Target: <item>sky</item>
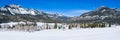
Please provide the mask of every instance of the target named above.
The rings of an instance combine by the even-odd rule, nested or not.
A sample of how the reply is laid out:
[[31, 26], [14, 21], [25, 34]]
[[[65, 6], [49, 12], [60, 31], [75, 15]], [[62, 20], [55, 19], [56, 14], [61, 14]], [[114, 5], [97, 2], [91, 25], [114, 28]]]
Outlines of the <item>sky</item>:
[[101, 6], [106, 6], [112, 8], [120, 8], [120, 3], [119, 5], [120, 1], [120, 0], [1, 0], [0, 3], [0, 7], [5, 6], [3, 5], [14, 4], [18, 4], [24, 7], [25, 8], [32, 8], [43, 11], [49, 13], [56, 13], [68, 16], [72, 16], [70, 17], [74, 16], [78, 16], [86, 12], [88, 12], [92, 10], [94, 10]]

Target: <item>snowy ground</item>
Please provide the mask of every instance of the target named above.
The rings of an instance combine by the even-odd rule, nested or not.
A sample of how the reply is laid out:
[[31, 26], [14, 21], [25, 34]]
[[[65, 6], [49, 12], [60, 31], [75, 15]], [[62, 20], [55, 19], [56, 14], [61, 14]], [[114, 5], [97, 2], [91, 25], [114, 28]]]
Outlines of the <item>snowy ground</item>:
[[10, 31], [0, 31], [0, 40], [120, 40], [120, 27], [114, 27], [110, 28], [97, 28], [89, 29], [91, 28], [82, 29], [78, 29], [66, 30], [68, 29], [64, 30], [54, 30], [56, 29], [49, 30], [45, 30], [33, 32], [24, 32]]

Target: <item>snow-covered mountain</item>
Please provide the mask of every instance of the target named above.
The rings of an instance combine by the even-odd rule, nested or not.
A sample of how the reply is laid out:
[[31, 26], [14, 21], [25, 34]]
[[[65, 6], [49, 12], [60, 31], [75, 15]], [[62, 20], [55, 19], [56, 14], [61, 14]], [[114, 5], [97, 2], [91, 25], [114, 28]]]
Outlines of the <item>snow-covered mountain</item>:
[[22, 6], [14, 4], [9, 4], [11, 5], [6, 5], [0, 9], [2, 11], [9, 11], [12, 15], [19, 14], [28, 14], [33, 15], [42, 14], [42, 11], [40, 11], [33, 9], [27, 9], [22, 7]]
[[59, 14], [55, 13], [57, 14], [53, 13], [49, 13], [34, 9], [35, 8], [25, 8], [20, 5], [12, 4], [10, 5], [6, 5], [0, 8], [0, 23], [4, 22], [17, 21], [34, 21], [49, 22], [76, 22], [80, 23], [89, 22], [100, 22], [115, 23], [119, 23], [120, 25], [120, 20], [119, 22], [120, 18], [120, 10], [116, 8], [111, 8], [104, 6], [102, 6], [98, 8], [95, 10], [88, 12], [82, 14], [82, 15], [74, 17], [69, 17]]
[[[9, 11], [12, 15], [19, 14], [24, 14], [37, 15], [42, 15], [43, 13], [43, 11], [37, 10], [32, 8], [28, 9], [30, 8], [24, 8], [20, 5], [12, 4], [8, 5], [6, 5], [1, 8], [0, 9], [2, 11]], [[46, 14], [58, 16], [62, 16], [64, 15], [56, 14], [50, 14], [48, 13]], [[46, 13], [45, 11], [44, 13]]]
[[82, 15], [75, 17], [74, 17], [71, 19], [72, 21], [81, 23], [88, 22], [98, 22], [96, 23], [101, 22], [114, 23], [120, 24], [120, 20], [119, 22], [120, 18], [120, 10], [116, 8], [111, 8], [104, 6], [102, 6], [100, 7], [95, 10], [88, 12], [82, 14]]
[[[35, 21], [50, 21], [50, 22], [53, 22], [53, 21], [55, 22], [54, 20], [59, 20], [60, 21], [60, 20], [63, 21], [63, 20], [67, 20], [71, 18], [63, 15], [60, 15], [60, 14], [54, 14], [54, 13], [53, 14], [47, 13], [47, 12], [43, 12], [44, 11], [37, 10], [33, 8], [25, 8], [20, 5], [16, 5], [16, 4], [10, 4], [10, 5], [6, 5], [0, 8], [0, 15], [1, 15], [1, 18], [0, 19], [1, 19], [1, 22], [2, 20], [7, 20], [2, 18], [9, 18], [9, 21], [11, 19], [11, 21], [13, 21], [13, 19], [11, 19], [11, 17], [16, 18], [15, 21], [26, 20], [26, 21], [32, 21], [32, 20], [35, 20]], [[8, 17], [5, 17], [8, 16]], [[16, 17], [18, 17], [16, 18]], [[19, 18], [17, 19], [17, 18]], [[4, 16], [3, 15], [4, 15]], [[18, 19], [19, 19], [19, 20]], [[30, 20], [29, 20], [30, 19]], [[50, 20], [51, 20], [51, 21]]]

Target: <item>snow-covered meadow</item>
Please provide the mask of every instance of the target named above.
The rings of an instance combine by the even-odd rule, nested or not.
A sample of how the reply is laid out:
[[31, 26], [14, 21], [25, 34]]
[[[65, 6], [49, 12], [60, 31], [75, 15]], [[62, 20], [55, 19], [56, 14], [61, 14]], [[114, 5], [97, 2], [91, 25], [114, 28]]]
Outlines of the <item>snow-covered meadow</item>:
[[[2, 29], [1, 31], [0, 29], [0, 40], [120, 40], [120, 26], [116, 25], [112, 25], [111, 27], [99, 28], [81, 28], [77, 29], [79, 28], [67, 29], [47, 29], [39, 31], [29, 32], [19, 31], [11, 30], [13, 31], [8, 30], [6, 31]], [[17, 24], [17, 22], [11, 22], [9, 23], [4, 23], [0, 24], [1, 25], [7, 25], [5, 24], [12, 26]], [[39, 27], [43, 27], [47, 24], [39, 22], [38, 22], [37, 25]], [[53, 28], [55, 24], [53, 23], [47, 23], [49, 26]], [[58, 26], [61, 25], [63, 24], [58, 24]], [[24, 22], [19, 22], [22, 23], [24, 24]]]
[[[54, 29], [55, 23], [50, 23], [36, 22], [35, 24], [37, 25], [34, 26], [34, 22], [11, 22], [7, 23], [1, 23], [0, 26], [0, 31], [11, 31], [9, 30], [16, 31], [27, 31], [25, 30], [30, 31], [35, 31], [38, 30], [36, 31], [45, 30], [48, 26], [48, 29]], [[59, 26], [60, 28], [61, 26], [61, 30], [64, 26], [65, 28], [63, 29], [68, 29], [68, 25], [63, 24], [59, 23], [55, 24], [57, 25], [57, 30]], [[34, 29], [29, 29], [31, 28], [36, 28]], [[27, 24], [29, 25], [26, 25]]]
[[120, 40], [120, 26], [115, 26], [117, 27], [105, 28], [93, 28], [79, 29], [74, 29], [68, 30], [70, 29], [63, 30], [59, 29], [61, 30], [53, 29], [40, 31], [32, 32], [25, 32], [11, 31], [0, 31], [0, 40]]

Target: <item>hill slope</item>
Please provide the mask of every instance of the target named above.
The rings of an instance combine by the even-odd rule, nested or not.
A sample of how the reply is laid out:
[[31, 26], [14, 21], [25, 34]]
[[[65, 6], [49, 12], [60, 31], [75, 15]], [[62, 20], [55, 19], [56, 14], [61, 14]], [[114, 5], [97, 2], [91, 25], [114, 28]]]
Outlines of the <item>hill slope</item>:
[[72, 18], [71, 21], [76, 22], [82, 23], [89, 22], [98, 22], [96, 23], [102, 22], [111, 23], [115, 23], [120, 24], [120, 10], [115, 8], [111, 8], [103, 6], [102, 6], [97, 9], [96, 10], [84, 13], [82, 15], [75, 17]]

